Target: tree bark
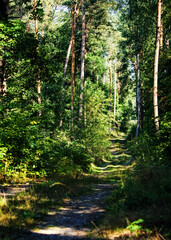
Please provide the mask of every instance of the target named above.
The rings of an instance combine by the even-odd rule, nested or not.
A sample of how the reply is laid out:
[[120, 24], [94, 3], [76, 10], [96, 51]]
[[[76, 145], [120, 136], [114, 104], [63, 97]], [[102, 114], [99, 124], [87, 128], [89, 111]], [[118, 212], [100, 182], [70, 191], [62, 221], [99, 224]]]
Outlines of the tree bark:
[[140, 119], [141, 107], [140, 92], [140, 75], [139, 60], [139, 54], [137, 54], [136, 57], [136, 70], [137, 86], [136, 99], [137, 115], [137, 120], [136, 135], [135, 134], [136, 138], [139, 134], [140, 126]]
[[[3, 95], [5, 95], [6, 89], [6, 85], [5, 68], [5, 62], [3, 57], [4, 56], [0, 57], [0, 93]], [[6, 22], [7, 22], [8, 18], [9, 6], [9, 0], [1, 0], [0, 3], [0, 20]], [[2, 50], [4, 50], [4, 48], [2, 45]]]
[[81, 0], [82, 12], [82, 37], [81, 54], [81, 71], [80, 76], [81, 82], [80, 89], [80, 93], [79, 100], [80, 98], [79, 114], [79, 121], [83, 120], [82, 119], [83, 111], [83, 99], [84, 85], [85, 69], [85, 46], [86, 34], [85, 29], [86, 31], [85, 17], [85, 13], [84, 0]]
[[[66, 59], [65, 61], [64, 70], [63, 77], [65, 80], [66, 76], [66, 73], [68, 65], [70, 55], [71, 51], [72, 43], [72, 35], [71, 37], [68, 48], [67, 53]], [[79, 14], [80, 5], [79, 3], [78, 9], [76, 11], [76, 15], [75, 24], [74, 28], [76, 29], [77, 21]], [[64, 89], [65, 86], [65, 82], [64, 80], [63, 87]]]
[[115, 130], [116, 113], [116, 101], [117, 87], [117, 67], [116, 58], [115, 60], [115, 66], [114, 81], [114, 109], [113, 107], [114, 111], [113, 114], [114, 112], [114, 122], [113, 125]]
[[[65, 80], [66, 77], [66, 73], [68, 65], [70, 55], [71, 51], [72, 43], [72, 35], [70, 41], [67, 52], [67, 54], [65, 62], [64, 69], [63, 77]], [[63, 83], [63, 89], [65, 86], [65, 81]]]
[[[72, 34], [71, 37], [68, 48], [67, 53], [67, 55], [65, 61], [63, 76], [63, 89], [65, 88], [65, 84], [66, 84], [65, 80], [68, 66], [68, 64], [71, 52], [72, 46]], [[79, 14], [80, 7], [81, 3], [81, 0], [80, 2], [77, 11], [76, 9], [77, 5], [77, 1], [76, 0], [75, 9], [76, 15], [75, 24], [74, 28], [76, 29], [77, 21]], [[60, 115], [59, 127], [61, 128], [63, 124], [63, 112], [61, 112]], [[62, 93], [61, 102], [61, 106], [62, 106], [64, 99], [64, 93]]]
[[[35, 29], [37, 44], [37, 51], [39, 54], [39, 50], [38, 35], [38, 25], [37, 10], [37, 4], [36, 0], [34, 0], [34, 10], [35, 16], [34, 20], [35, 24]], [[37, 86], [38, 100], [38, 104], [41, 104], [41, 87], [40, 74], [40, 70], [39, 66], [37, 66], [38, 70], [37, 81]], [[38, 114], [40, 117], [41, 113], [41, 110], [39, 110]]]
[[97, 90], [98, 92], [99, 82], [99, 76], [97, 72], [96, 78]]
[[154, 120], [156, 132], [160, 131], [159, 130], [159, 121], [158, 104], [158, 72], [159, 54], [160, 45], [161, 35], [161, 11], [162, 1], [160, 0], [158, 0], [158, 10], [157, 23], [156, 40], [155, 54], [154, 65], [154, 78], [153, 93], [153, 97], [154, 115]]
[[72, 58], [71, 75], [71, 132], [73, 132], [74, 126], [74, 102], [75, 86], [75, 2], [76, 1], [72, 0]]
[[[85, 98], [84, 99], [84, 127], [88, 126], [87, 125], [87, 108]], [[87, 83], [85, 78], [84, 84], [85, 94], [86, 92], [86, 85]]]
[[110, 86], [110, 112], [112, 112], [112, 64], [110, 59], [109, 72]]
[[[120, 125], [119, 112], [120, 114], [119, 109], [119, 97], [121, 86], [121, 84], [119, 80], [120, 75], [120, 71], [117, 73], [117, 126], [119, 131], [120, 129]], [[120, 69], [120, 63], [118, 67]]]

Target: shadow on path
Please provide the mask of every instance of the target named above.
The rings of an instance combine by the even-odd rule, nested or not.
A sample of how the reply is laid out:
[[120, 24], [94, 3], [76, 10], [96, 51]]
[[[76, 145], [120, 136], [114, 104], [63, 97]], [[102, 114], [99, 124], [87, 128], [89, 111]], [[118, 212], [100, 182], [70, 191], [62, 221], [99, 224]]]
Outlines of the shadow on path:
[[66, 199], [63, 207], [56, 211], [51, 210], [45, 220], [46, 221], [41, 222], [39, 226], [29, 232], [23, 232], [19, 234], [12, 239], [25, 240], [23, 239], [30, 240], [48, 240], [59, 239], [64, 240], [85, 239], [89, 239], [87, 236], [91, 230], [95, 221], [103, 216], [105, 212], [104, 205], [104, 200], [109, 194], [112, 188], [112, 184], [103, 183], [105, 184], [94, 184], [93, 187], [94, 192], [91, 194], [82, 196], [68, 200]]

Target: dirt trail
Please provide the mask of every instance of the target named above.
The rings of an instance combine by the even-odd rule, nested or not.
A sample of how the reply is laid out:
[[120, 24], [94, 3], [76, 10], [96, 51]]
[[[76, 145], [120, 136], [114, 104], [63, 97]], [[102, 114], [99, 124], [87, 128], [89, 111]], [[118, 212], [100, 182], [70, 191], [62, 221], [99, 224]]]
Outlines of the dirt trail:
[[0, 185], [0, 197], [10, 198], [17, 194], [18, 193], [23, 192], [21, 191], [26, 191], [28, 189], [32, 186], [34, 185], [32, 184], [17, 184], [15, 185]]
[[88, 239], [88, 234], [94, 226], [94, 221], [102, 217], [105, 212], [104, 205], [104, 200], [109, 194], [112, 188], [112, 184], [106, 184], [93, 184], [93, 190], [94, 190], [93, 194], [81, 196], [70, 200], [66, 200], [65, 204], [60, 210], [56, 211], [51, 211], [48, 215], [44, 222], [41, 223], [37, 228], [30, 231], [17, 237], [16, 239], [23, 240], [25, 239], [30, 240], [59, 240], [57, 239], [65, 240], [84, 239]]

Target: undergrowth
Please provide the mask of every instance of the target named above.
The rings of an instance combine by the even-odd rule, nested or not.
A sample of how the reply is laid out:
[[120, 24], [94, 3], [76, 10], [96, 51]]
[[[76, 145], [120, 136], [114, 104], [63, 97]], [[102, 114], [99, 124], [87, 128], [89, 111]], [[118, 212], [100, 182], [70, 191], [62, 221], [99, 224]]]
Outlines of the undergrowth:
[[[115, 183], [115, 189], [106, 201], [106, 206], [107, 214], [103, 222], [98, 223], [100, 231], [96, 231], [97, 232], [94, 236], [99, 234], [101, 232], [104, 237], [109, 236], [112, 234], [118, 239], [126, 239], [126, 237], [131, 237], [128, 239], [170, 239], [171, 235], [170, 233], [171, 219], [170, 207], [171, 197], [171, 171], [168, 152], [168, 144], [166, 147], [162, 138], [162, 134], [153, 139], [147, 133], [135, 140], [136, 139], [132, 139], [127, 140], [127, 147], [133, 158], [133, 163], [132, 168], [130, 168], [117, 175], [113, 175], [113, 180]], [[115, 145], [118, 150], [118, 146], [119, 138]], [[135, 230], [133, 236], [130, 230]], [[125, 150], [120, 148], [120, 153]], [[116, 236], [120, 236], [122, 238], [117, 238]], [[139, 237], [135, 235], [139, 233]], [[141, 223], [138, 222], [142, 219]], [[140, 223], [136, 225], [137, 222]]]

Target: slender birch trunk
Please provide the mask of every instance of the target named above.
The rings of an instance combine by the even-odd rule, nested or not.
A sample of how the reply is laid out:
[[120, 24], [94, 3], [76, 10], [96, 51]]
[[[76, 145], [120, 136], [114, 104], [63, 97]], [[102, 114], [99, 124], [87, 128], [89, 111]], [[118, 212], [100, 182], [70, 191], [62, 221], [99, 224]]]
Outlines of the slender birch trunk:
[[154, 65], [154, 79], [153, 92], [153, 96], [154, 114], [154, 120], [156, 132], [160, 131], [159, 130], [159, 121], [158, 104], [158, 73], [159, 55], [160, 44], [161, 36], [161, 11], [162, 1], [160, 0], [158, 0], [158, 10], [157, 23], [156, 40], [155, 54]]
[[[120, 75], [120, 70], [117, 74], [117, 122], [118, 130], [120, 130], [120, 125], [119, 112], [120, 114], [119, 109], [119, 101], [120, 87], [121, 87], [119, 79]], [[120, 64], [119, 67], [120, 69]]]
[[[163, 52], [163, 22], [161, 18], [161, 25], [160, 38], [160, 45], [161, 55]], [[163, 4], [161, 1], [161, 16], [163, 12]]]
[[109, 73], [110, 87], [110, 112], [112, 112], [112, 62], [110, 59], [109, 69]]
[[140, 75], [139, 60], [139, 54], [137, 54], [136, 57], [136, 70], [137, 86], [136, 99], [137, 115], [137, 121], [136, 134], [136, 138], [139, 134], [140, 124], [140, 117], [141, 107], [140, 92]]
[[[37, 10], [37, 4], [36, 0], [34, 0], [34, 6], [35, 20], [34, 18], [35, 25], [35, 29], [37, 44], [37, 52], [39, 52], [38, 33], [38, 25]], [[38, 104], [41, 104], [41, 95], [40, 97], [41, 93], [41, 87], [40, 74], [40, 70], [39, 66], [37, 66], [38, 70], [37, 81], [37, 86], [38, 100]], [[38, 115], [41, 116], [41, 111], [40, 109]]]
[[74, 102], [75, 86], [75, 2], [76, 1], [72, 0], [72, 58], [71, 75], [71, 132], [73, 132], [74, 124]]
[[116, 97], [117, 91], [117, 67], [116, 58], [115, 61], [115, 66], [114, 81], [114, 108], [113, 106], [114, 112], [113, 111], [114, 115], [114, 124], [113, 125], [115, 129], [116, 114], [116, 99], [117, 95]]
[[86, 34], [85, 30], [86, 26], [85, 21], [85, 13], [84, 0], [81, 0], [82, 12], [82, 38], [81, 55], [81, 72], [80, 76], [81, 82], [80, 89], [80, 93], [79, 100], [80, 98], [79, 114], [79, 121], [83, 120], [82, 119], [83, 111], [83, 98], [84, 86], [85, 64], [85, 46]]
[[[84, 127], [88, 126], [87, 125], [87, 110], [85, 109], [87, 109], [85, 97], [84, 98]], [[87, 83], [85, 78], [84, 85], [84, 89], [85, 91], [84, 91], [86, 95], [86, 86]]]
[[[72, 35], [70, 41], [67, 52], [67, 54], [65, 62], [64, 70], [63, 77], [65, 80], [66, 76], [66, 73], [68, 65], [70, 55], [71, 51], [72, 43]], [[65, 81], [64, 81], [63, 86], [64, 88], [65, 86]]]

